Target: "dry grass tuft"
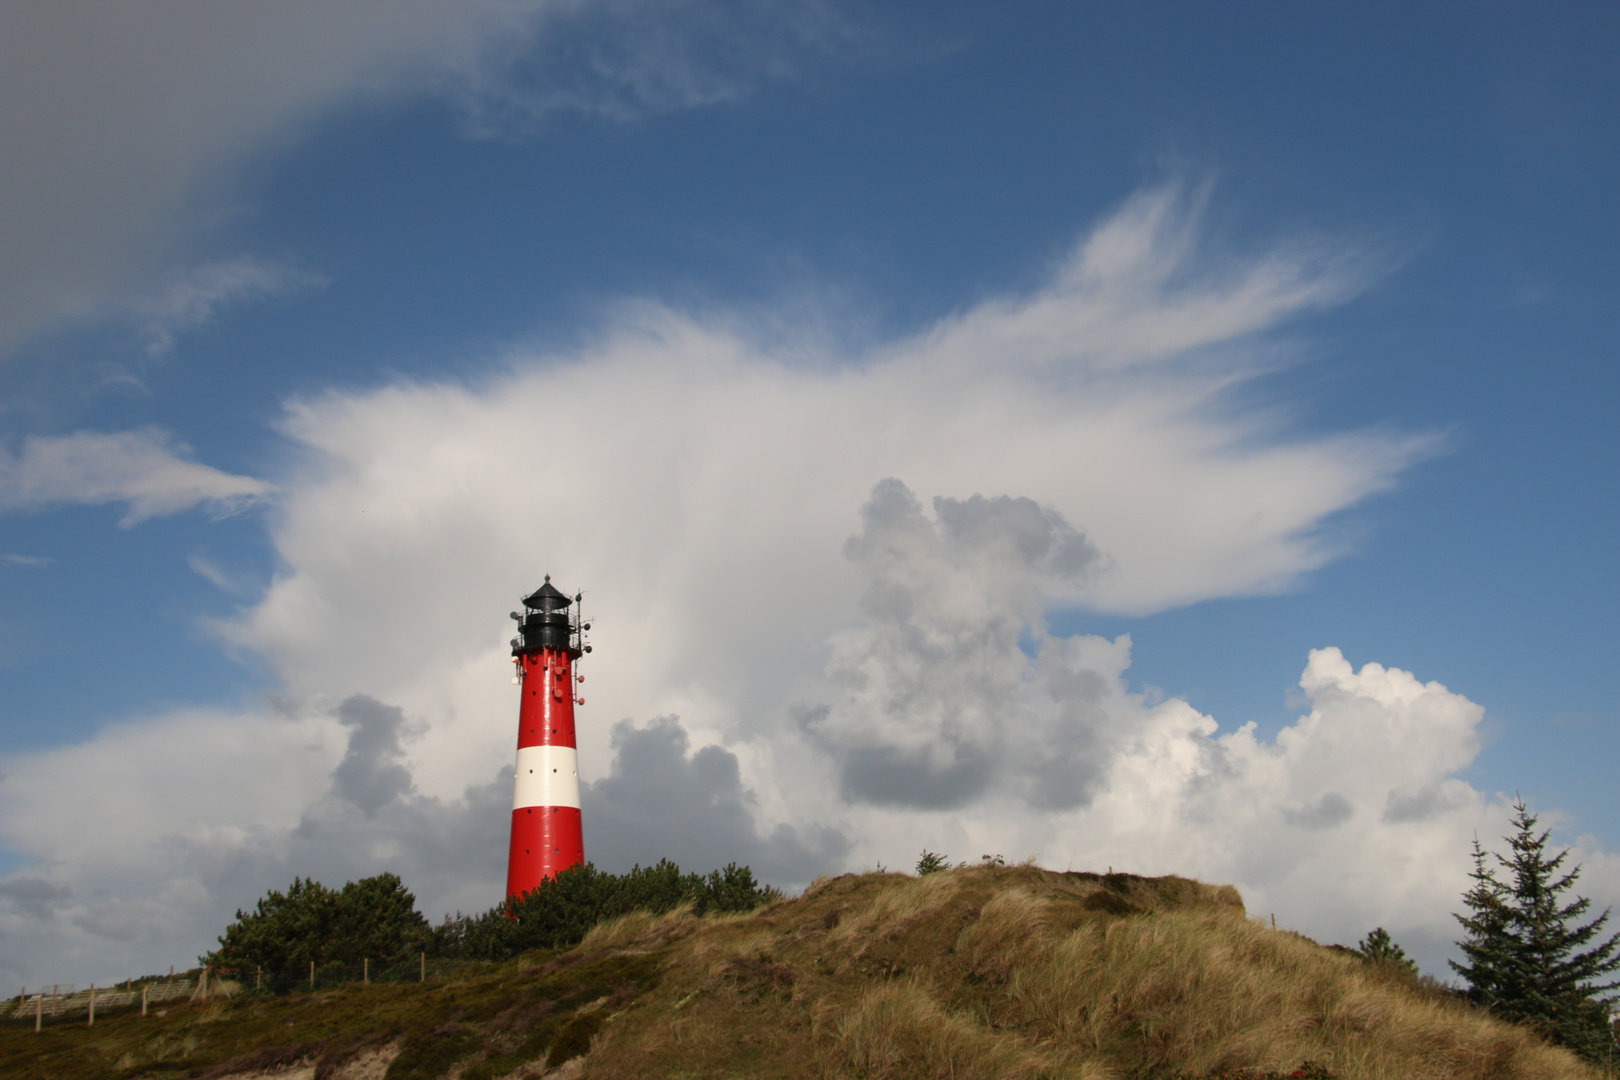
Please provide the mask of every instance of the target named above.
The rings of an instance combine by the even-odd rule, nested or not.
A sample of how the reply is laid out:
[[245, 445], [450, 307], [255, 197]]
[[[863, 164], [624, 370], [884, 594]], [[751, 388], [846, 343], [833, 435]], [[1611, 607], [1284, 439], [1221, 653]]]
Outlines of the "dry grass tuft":
[[634, 946], [647, 951], [653, 951], [694, 932], [704, 922], [693, 914], [693, 906], [689, 901], [663, 914], [638, 911], [598, 924], [589, 930], [576, 948], [577, 952], [590, 953], [613, 948], [625, 949]]
[[1523, 1029], [1509, 1027], [1442, 995], [1379, 977], [1351, 956], [1321, 948], [1297, 935], [1270, 931], [1232, 915], [1204, 910], [1087, 921], [1058, 938], [1038, 921], [1022, 940], [1011, 932], [1011, 919], [964, 932], [962, 958], [985, 976], [1002, 983], [1003, 995], [991, 1013], [998, 1021], [1088, 1053], [1102, 1053], [1128, 1071], [1176, 1066], [1194, 1074], [1241, 1068], [1285, 1071], [1311, 1059], [1347, 1078], [1532, 1078], [1580, 1075], [1583, 1071], [1568, 1054], [1547, 1047]]
[[868, 1080], [1018, 1080], [1036, 1077], [1079, 1077], [1081, 1073], [1030, 1047], [1016, 1036], [1002, 1035], [973, 1020], [944, 1010], [924, 986], [912, 980], [879, 985], [863, 992], [854, 1006], [824, 1019], [819, 1058], [823, 1076], [831, 1080], [854, 1076]]

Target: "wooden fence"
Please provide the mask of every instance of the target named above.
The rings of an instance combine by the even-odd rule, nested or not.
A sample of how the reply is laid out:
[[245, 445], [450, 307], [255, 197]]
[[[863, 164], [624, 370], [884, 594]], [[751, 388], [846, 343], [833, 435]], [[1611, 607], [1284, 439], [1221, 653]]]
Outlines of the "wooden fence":
[[59, 984], [30, 995], [27, 990], [0, 1003], [0, 1021], [32, 1023], [38, 1031], [47, 1020], [82, 1019], [93, 1025], [98, 1011], [139, 1007], [142, 1016], [154, 1005], [182, 999], [196, 1001], [248, 992], [277, 994], [357, 983], [386, 982], [423, 982], [449, 976], [469, 966], [482, 966], [482, 961], [430, 960], [422, 953], [413, 960], [377, 966], [367, 959], [358, 964], [311, 964], [307, 976], [284, 974], [274, 976], [258, 971], [245, 977], [238, 971], [233, 982], [208, 969], [194, 975], [159, 977], [85, 989]]
[[[59, 984], [31, 995], [25, 990], [0, 1007], [0, 1016], [15, 1020], [33, 1019], [37, 1024], [43, 1020], [83, 1014], [92, 1023], [95, 1011], [139, 1005], [143, 1013], [154, 1004], [179, 999], [190, 1000], [208, 994], [210, 987], [205, 984], [206, 974], [202, 978], [179, 977], [123, 986], [78, 988]], [[218, 980], [214, 977], [213, 982], [217, 988]]]

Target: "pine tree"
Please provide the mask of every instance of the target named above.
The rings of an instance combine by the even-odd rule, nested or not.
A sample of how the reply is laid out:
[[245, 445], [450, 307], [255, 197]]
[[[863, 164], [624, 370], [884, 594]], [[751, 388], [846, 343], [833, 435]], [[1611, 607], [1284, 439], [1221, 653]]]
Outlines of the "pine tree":
[[1366, 935], [1354, 951], [1364, 960], [1370, 964], [1383, 967], [1413, 979], [1418, 977], [1417, 965], [1405, 953], [1403, 948], [1394, 942], [1386, 930], [1378, 926]]
[[1579, 866], [1563, 871], [1568, 849], [1550, 857], [1546, 847], [1551, 831], [1536, 832], [1537, 818], [1522, 800], [1515, 804], [1514, 834], [1507, 837], [1511, 856], [1494, 855], [1497, 866], [1490, 865], [1486, 851], [1475, 840], [1473, 885], [1463, 898], [1469, 913], [1455, 916], [1468, 934], [1459, 944], [1467, 963], [1450, 965], [1469, 983], [1471, 999], [1501, 1016], [1532, 1026], [1549, 1038], [1600, 1062], [1616, 1049], [1609, 1011], [1616, 996], [1604, 993], [1620, 986], [1620, 980], [1601, 981], [1620, 970], [1620, 933], [1593, 945], [1609, 918], [1610, 911], [1582, 924], [1591, 900], [1577, 896], [1565, 903], [1564, 896], [1579, 878]]

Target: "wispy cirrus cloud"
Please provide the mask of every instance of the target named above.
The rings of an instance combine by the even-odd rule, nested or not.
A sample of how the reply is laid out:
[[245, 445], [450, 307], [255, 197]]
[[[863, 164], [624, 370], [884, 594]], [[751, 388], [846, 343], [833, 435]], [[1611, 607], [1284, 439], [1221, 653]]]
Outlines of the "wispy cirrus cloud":
[[556, 5], [546, 20], [533, 22], [489, 50], [476, 65], [463, 68], [445, 86], [460, 107], [470, 135], [508, 137], [526, 135], [558, 113], [580, 113], [620, 122], [742, 101], [763, 88], [798, 81], [829, 67], [872, 58], [881, 52], [875, 34], [833, 3], [773, 0], [749, 4], [693, 0], [651, 4], [634, 0]]
[[205, 326], [225, 307], [269, 299], [303, 289], [325, 286], [327, 279], [322, 275], [285, 264], [244, 256], [197, 266], [174, 279], [155, 296], [129, 300], [124, 308], [137, 323], [140, 337], [149, 356], [159, 355], [172, 349], [177, 334]]
[[127, 528], [150, 518], [175, 514], [200, 506], [219, 516], [234, 514], [269, 496], [272, 486], [254, 478], [230, 474], [188, 459], [190, 449], [156, 427], [120, 432], [80, 432], [62, 436], [29, 436], [15, 454], [0, 447], [0, 511], [18, 512], [43, 510], [55, 506], [124, 503], [127, 509], [119, 524]]

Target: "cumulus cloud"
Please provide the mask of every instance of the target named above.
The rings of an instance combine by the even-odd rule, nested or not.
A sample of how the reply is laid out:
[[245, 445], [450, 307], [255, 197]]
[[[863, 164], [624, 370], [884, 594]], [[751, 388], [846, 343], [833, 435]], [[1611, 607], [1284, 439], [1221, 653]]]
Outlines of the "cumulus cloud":
[[[415, 726], [399, 707], [359, 694], [327, 709], [313, 704], [248, 715], [194, 713], [112, 728], [81, 746], [8, 756], [0, 783], [0, 846], [34, 864], [0, 883], [0, 979], [104, 981], [184, 963], [211, 946], [235, 912], [300, 874], [334, 885], [387, 870], [401, 874], [431, 918], [456, 910], [483, 911], [503, 894], [513, 781], [511, 764], [447, 799], [417, 792], [401, 752]], [[615, 872], [668, 857], [691, 869], [707, 870], [738, 860], [779, 882], [802, 882], [837, 863], [847, 843], [835, 830], [778, 826], [760, 834], [753, 794], [742, 785], [736, 755], [713, 744], [692, 752], [689, 737], [677, 719], [665, 716], [641, 728], [619, 725], [608, 775], [582, 789], [588, 856]]]
[[234, 475], [186, 459], [190, 449], [155, 427], [114, 433], [80, 432], [64, 436], [31, 436], [23, 441], [20, 452], [13, 454], [0, 447], [0, 511], [29, 511], [63, 505], [124, 503], [127, 509], [119, 524], [127, 528], [150, 518], [175, 514], [202, 505], [215, 515], [231, 515], [266, 497], [272, 491], [268, 483], [249, 477]]
[[[721, 4], [584, 3], [578, 0], [289, 0], [273, 4], [218, 4], [195, 0], [136, 6], [65, 1], [0, 6], [0, 193], [0, 353], [61, 315], [113, 307], [171, 259], [174, 240], [218, 212], [234, 172], [261, 150], [336, 108], [438, 94], [460, 103], [472, 129], [506, 132], [563, 108], [621, 119], [734, 99], [760, 83], [793, 78], [803, 62], [849, 44], [828, 4], [791, 5], [773, 12]], [[175, 312], [148, 327], [147, 344], [162, 348], [175, 319], [197, 318], [212, 290], [252, 288], [253, 264], [224, 263], [169, 296]]]
[[[1015, 782], [997, 782], [959, 805], [850, 802], [818, 780], [823, 749], [804, 747], [791, 723], [752, 743], [700, 745], [674, 716], [615, 725], [601, 777], [582, 788], [588, 854], [613, 870], [667, 856], [697, 869], [736, 859], [782, 885], [802, 884], [818, 871], [876, 864], [906, 867], [923, 845], [973, 859], [981, 852], [1038, 857], [1048, 866], [1185, 874], [1238, 885], [1251, 907], [1326, 941], [1356, 941], [1371, 925], [1384, 925], [1434, 969], [1454, 934], [1449, 917], [1466, 882], [1470, 839], [1507, 832], [1507, 804], [1473, 788], [1458, 775], [1477, 754], [1481, 708], [1440, 684], [1370, 662], [1355, 670], [1336, 648], [1313, 651], [1300, 682], [1310, 710], [1271, 741], [1258, 740], [1252, 724], [1226, 731], [1179, 700], [1152, 703], [1128, 686], [1129, 640], [1042, 637], [1037, 626], [1022, 691], [1009, 708], [1038, 713], [1051, 688], [1037, 674], [1058, 653], [1072, 683], [1084, 684], [1091, 723], [1122, 735], [1093, 754], [1085, 801], [1052, 809]], [[0, 845], [35, 864], [0, 883], [0, 975], [16, 980], [113, 978], [181, 962], [207, 947], [235, 910], [299, 873], [335, 883], [390, 869], [405, 876], [429, 913], [483, 909], [501, 894], [512, 781], [511, 765], [447, 798], [423, 795], [402, 762], [413, 723], [399, 707], [357, 695], [334, 707], [288, 708], [260, 715], [187, 714], [109, 729], [82, 746], [8, 756], [0, 786]], [[1605, 904], [1620, 890], [1620, 860], [1587, 844], [1575, 852], [1586, 868], [1582, 887]], [[1421, 820], [1395, 820], [1383, 811], [1392, 796], [1439, 790]], [[1039, 779], [1033, 762], [1001, 764], [1003, 780]], [[1030, 736], [1010, 719], [1003, 730], [1011, 743]], [[787, 792], [788, 814], [772, 808]]]
[[[587, 845], [594, 859], [752, 862], [788, 886], [823, 868], [909, 864], [923, 845], [962, 856], [1035, 854], [1048, 864], [1181, 873], [1238, 884], [1254, 908], [1328, 940], [1352, 940], [1381, 923], [1436, 965], [1465, 876], [1469, 838], [1503, 831], [1502, 803], [1461, 776], [1477, 752], [1481, 708], [1442, 685], [1325, 650], [1312, 653], [1300, 682], [1306, 713], [1271, 741], [1129, 687], [1130, 639], [1051, 635], [1045, 613], [1075, 604], [1132, 613], [1282, 587], [1334, 555], [1320, 524], [1390, 484], [1433, 443], [1384, 431], [1298, 437], [1242, 399], [1242, 383], [1277, 360], [1266, 331], [1351, 291], [1346, 263], [1286, 245], [1249, 261], [1206, 257], [1196, 242], [1197, 199], [1170, 189], [1141, 196], [1097, 229], [1042, 289], [984, 302], [910, 339], [850, 357], [653, 306], [626, 307], [595, 341], [568, 355], [518, 355], [479, 383], [402, 383], [290, 402], [282, 431], [301, 448], [268, 527], [281, 570], [260, 601], [218, 630], [272, 667], [293, 707], [283, 716], [159, 720], [112, 730], [88, 744], [4, 763], [0, 813], [7, 848], [33, 861], [19, 872], [70, 892], [49, 917], [65, 964], [108, 938], [146, 949], [214, 934], [232, 909], [298, 873], [339, 881], [386, 868], [402, 873], [432, 907], [483, 908], [499, 893], [516, 717], [504, 613], [548, 571], [568, 590], [583, 589], [594, 640], [579, 728]], [[1587, 851], [1596, 895], [1620, 893], [1610, 857]], [[105, 814], [127, 789], [152, 811]], [[13, 903], [0, 933], [33, 926]]]
[[344, 757], [333, 774], [333, 793], [351, 803], [367, 816], [374, 816], [380, 807], [411, 793], [413, 785], [409, 772], [400, 762], [403, 752], [403, 740], [411, 730], [400, 708], [385, 704], [365, 695], [355, 695], [342, 703], [336, 713], [339, 723], [350, 730], [348, 746]]
[[[448, 795], [505, 760], [504, 631], [498, 617], [546, 571], [585, 593], [597, 626], [591, 714], [607, 718], [583, 728], [586, 774], [608, 759], [610, 721], [677, 714], [701, 737], [725, 742], [776, 722], [803, 682], [820, 682], [832, 635], [857, 621], [862, 568], [841, 554], [877, 481], [898, 477], [926, 503], [939, 496], [952, 544], [965, 553], [985, 519], [987, 552], [1018, 552], [1019, 528], [1084, 528], [1085, 549], [1051, 534], [1067, 560], [1107, 553], [1082, 574], [1055, 555], [1020, 602], [1139, 612], [1283, 587], [1336, 553], [1320, 523], [1392, 483], [1434, 440], [1384, 431], [1289, 437], [1263, 409], [1235, 408], [1243, 379], [1270, 368], [1277, 355], [1257, 334], [1348, 290], [1336, 260], [1289, 261], [1290, 246], [1257, 255], [1265, 280], [1289, 280], [1286, 305], [1233, 258], [1209, 257], [1185, 238], [1196, 226], [1197, 203], [1172, 187], [1135, 200], [1076, 247], [1075, 264], [1092, 267], [1022, 296], [997, 298], [918, 335], [860, 356], [830, 355], [776, 333], [763, 345], [742, 321], [702, 320], [654, 305], [627, 306], [596, 341], [569, 355], [518, 356], [482, 383], [399, 383], [372, 391], [333, 393], [291, 403], [282, 428], [312, 467], [282, 482], [273, 542], [286, 570], [245, 618], [222, 629], [236, 644], [265, 654], [294, 695], [372, 693], [424, 718], [429, 730], [410, 750], [423, 791]], [[1137, 340], [1114, 325], [1151, 326], [1160, 313], [1175, 314], [1178, 353], [1162, 343], [1128, 363], [1089, 341]], [[1174, 265], [1144, 276], [1122, 249]], [[1116, 285], [1104, 271], [1112, 265], [1137, 285]], [[1071, 798], [1048, 784], [1046, 799]]]
[[582, 809], [590, 852], [608, 852], [608, 862], [623, 866], [626, 862], [650, 865], [667, 856], [690, 868], [711, 869], [733, 862], [749, 865], [767, 881], [805, 882], [819, 871], [840, 865], [849, 845], [846, 838], [832, 826], [798, 827], [780, 822], [765, 837], [756, 828], [757, 798], [743, 784], [738, 756], [720, 745], [710, 745], [691, 753], [689, 735], [677, 717], [657, 717], [641, 729], [625, 720], [612, 727], [612, 766], [605, 776], [581, 790]]
[[[1375, 924], [1389, 928], [1432, 969], [1442, 970], [1474, 835], [1497, 836], [1507, 830], [1506, 801], [1471, 786], [1462, 775], [1479, 752], [1483, 708], [1444, 686], [1374, 662], [1357, 669], [1334, 647], [1313, 651], [1299, 683], [1306, 713], [1268, 742], [1249, 724], [1226, 730], [1179, 699], [1157, 703], [1128, 685], [1131, 639], [1050, 635], [1042, 616], [1051, 597], [1106, 580], [1107, 559], [1075, 524], [1029, 500], [1006, 496], [961, 503], [936, 498], [931, 516], [904, 485], [893, 479], [878, 483], [844, 552], [860, 571], [863, 595], [859, 621], [834, 635], [820, 704], [802, 705], [776, 735], [775, 760], [818, 760], [835, 782], [797, 787], [801, 815], [821, 820], [847, 814], [854, 861], [904, 866], [922, 845], [972, 858], [982, 853], [1037, 857], [1047, 865], [1185, 874], [1238, 885], [1250, 904], [1326, 941], [1353, 942]], [[1620, 893], [1613, 858], [1587, 844], [1588, 884], [1603, 901]]]
[[[1095, 733], [1084, 723], [1085, 704], [1038, 719], [1019, 710], [1025, 661], [1019, 638], [1039, 618], [1053, 589], [1072, 590], [1094, 576], [1104, 557], [1060, 515], [1025, 498], [935, 498], [933, 522], [904, 483], [892, 478], [880, 482], [862, 512], [863, 530], [843, 550], [862, 569], [864, 628], [838, 638], [826, 674], [842, 693], [837, 706], [801, 710], [798, 723], [814, 742], [838, 761], [841, 791], [857, 801], [940, 808], [961, 806], [982, 796], [1006, 765], [1045, 758], [1030, 794], [1044, 805], [1071, 804], [1085, 787], [1087, 761], [1096, 757]], [[1089, 688], [1067, 680], [1081, 700]], [[1020, 745], [1027, 738], [1041, 742], [1041, 750]]]

